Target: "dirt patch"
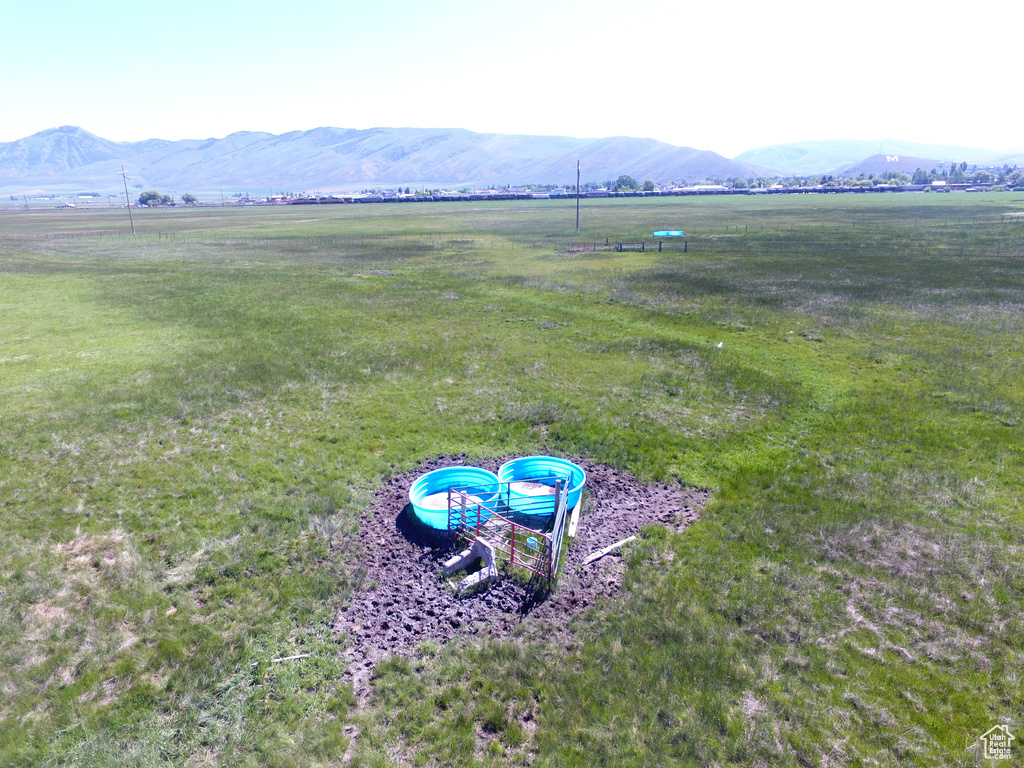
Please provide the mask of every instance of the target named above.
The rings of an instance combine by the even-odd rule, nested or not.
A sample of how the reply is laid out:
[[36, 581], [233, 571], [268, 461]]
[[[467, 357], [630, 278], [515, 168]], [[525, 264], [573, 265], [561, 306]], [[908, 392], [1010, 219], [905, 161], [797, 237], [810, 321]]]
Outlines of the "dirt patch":
[[[608, 466], [572, 459], [586, 471], [589, 500], [582, 512], [576, 537], [572, 541], [562, 565], [558, 588], [550, 596], [517, 579], [504, 577], [484, 591], [460, 597], [441, 582], [440, 567], [456, 548], [445, 534], [420, 525], [407, 501], [411, 483], [425, 471], [465, 464], [464, 457], [445, 457], [427, 462], [408, 474], [391, 478], [365, 510], [358, 535], [362, 588], [335, 621], [334, 629], [349, 636], [349, 677], [360, 700], [368, 694], [371, 670], [385, 655], [410, 653], [417, 644], [427, 640], [443, 643], [458, 636], [488, 635], [497, 637], [511, 632], [520, 621], [542, 622], [557, 628], [601, 598], [612, 596], [619, 591], [623, 569], [618, 551], [581, 568], [585, 556], [636, 533], [645, 525], [662, 524], [681, 529], [698, 518], [698, 509], [709, 499], [707, 490], [659, 484], [643, 484], [631, 476]], [[494, 472], [507, 458], [476, 462], [477, 466]]]

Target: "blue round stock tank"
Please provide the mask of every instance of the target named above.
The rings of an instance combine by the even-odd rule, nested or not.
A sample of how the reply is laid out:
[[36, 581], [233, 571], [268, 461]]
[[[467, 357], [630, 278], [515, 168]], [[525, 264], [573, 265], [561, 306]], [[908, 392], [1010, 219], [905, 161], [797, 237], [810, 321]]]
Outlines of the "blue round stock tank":
[[[579, 501], [586, 479], [585, 471], [573, 462], [561, 458], [546, 456], [530, 456], [512, 460], [499, 467], [498, 480], [502, 483], [509, 483], [509, 492], [512, 500], [510, 505], [515, 507], [515, 499], [535, 498], [537, 494], [515, 487], [517, 483], [537, 483], [553, 487], [556, 479], [564, 481], [564, 478], [569, 477], [568, 509], [574, 508]], [[523, 512], [537, 514], [552, 514], [554, 502], [553, 498], [550, 508], [546, 505], [523, 507]]]
[[418, 519], [426, 525], [437, 530], [448, 530], [448, 513], [447, 494], [449, 490], [455, 488], [466, 489], [466, 494], [486, 504], [493, 501], [498, 496], [498, 477], [493, 473], [485, 469], [469, 466], [456, 466], [437, 469], [426, 473], [415, 480], [409, 489], [409, 498]]

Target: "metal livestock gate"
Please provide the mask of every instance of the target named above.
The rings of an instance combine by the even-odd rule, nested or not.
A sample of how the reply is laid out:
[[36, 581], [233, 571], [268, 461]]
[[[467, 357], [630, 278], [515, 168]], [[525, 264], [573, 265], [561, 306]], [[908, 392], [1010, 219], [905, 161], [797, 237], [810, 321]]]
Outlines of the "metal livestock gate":
[[[571, 477], [538, 478], [538, 483], [552, 487], [554, 492], [535, 496], [516, 494], [511, 488], [512, 482], [500, 483], [498, 493], [494, 494], [493, 486], [451, 488], [448, 493], [448, 528], [458, 537], [470, 543], [482, 538], [512, 566], [522, 568], [551, 582], [557, 576], [568, 515], [568, 496]], [[538, 518], [541, 522], [550, 522], [550, 528], [531, 521], [532, 525], [524, 524], [524, 519]], [[485, 502], [481, 497], [490, 498]]]

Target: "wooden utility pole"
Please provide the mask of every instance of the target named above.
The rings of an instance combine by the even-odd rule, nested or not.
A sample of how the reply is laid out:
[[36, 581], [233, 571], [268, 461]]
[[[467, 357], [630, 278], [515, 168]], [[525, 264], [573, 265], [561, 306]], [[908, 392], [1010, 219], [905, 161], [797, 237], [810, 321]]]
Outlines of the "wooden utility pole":
[[578, 234], [579, 228], [579, 216], [580, 194], [580, 163], [578, 160], [577, 167], [576, 201], [576, 231]]
[[128, 178], [122, 164], [120, 174], [123, 178], [126, 199], [126, 203], [128, 210], [131, 225], [131, 229], [133, 237], [136, 235], [134, 225], [131, 209], [131, 204], [127, 186], [127, 180]]

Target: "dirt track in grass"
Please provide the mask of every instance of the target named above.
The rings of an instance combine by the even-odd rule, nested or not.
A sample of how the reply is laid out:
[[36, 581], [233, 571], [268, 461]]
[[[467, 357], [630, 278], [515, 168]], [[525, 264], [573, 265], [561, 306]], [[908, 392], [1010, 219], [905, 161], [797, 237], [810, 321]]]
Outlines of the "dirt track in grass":
[[[498, 637], [511, 632], [520, 621], [541, 622], [561, 630], [569, 619], [602, 598], [614, 596], [620, 589], [623, 566], [618, 551], [584, 567], [585, 556], [639, 532], [644, 525], [660, 524], [682, 529], [698, 518], [698, 509], [708, 501], [709, 492], [696, 488], [643, 483], [611, 467], [573, 458], [587, 473], [586, 488], [591, 498], [581, 513], [578, 530], [564, 559], [557, 588], [552, 594], [541, 595], [519, 580], [504, 577], [484, 591], [458, 597], [439, 577], [441, 565], [457, 548], [441, 534], [418, 523], [408, 503], [408, 488], [424, 471], [465, 464], [464, 457], [454, 456], [427, 461], [411, 473], [394, 477], [378, 491], [362, 517], [356, 546], [360, 568], [365, 570], [361, 588], [338, 617], [333, 628], [348, 636], [349, 677], [360, 700], [369, 693], [369, 681], [374, 665], [390, 653], [409, 654], [418, 643], [429, 640], [444, 643], [458, 636], [488, 635]], [[501, 464], [513, 457], [475, 462], [477, 466], [496, 472]]]

